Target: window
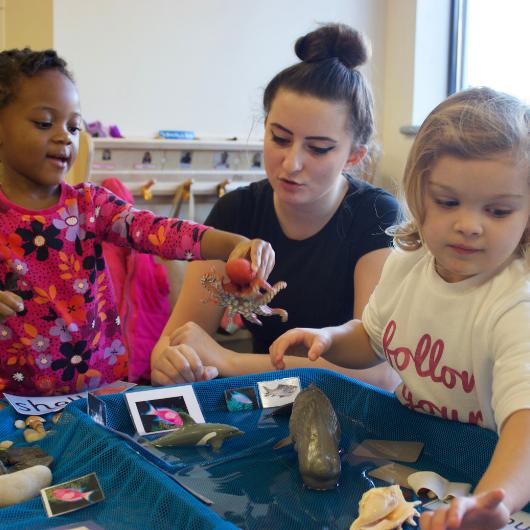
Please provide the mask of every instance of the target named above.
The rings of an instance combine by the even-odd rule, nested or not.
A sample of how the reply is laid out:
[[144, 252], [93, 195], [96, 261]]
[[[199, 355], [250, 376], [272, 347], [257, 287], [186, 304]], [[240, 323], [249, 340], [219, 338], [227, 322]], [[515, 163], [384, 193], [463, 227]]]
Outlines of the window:
[[530, 69], [527, 65], [530, 48], [528, 41], [528, 24], [530, 20], [530, 2], [526, 0], [453, 0], [452, 11], [452, 29], [451, 66], [449, 74], [449, 93], [471, 86], [483, 85], [512, 94], [530, 103]]

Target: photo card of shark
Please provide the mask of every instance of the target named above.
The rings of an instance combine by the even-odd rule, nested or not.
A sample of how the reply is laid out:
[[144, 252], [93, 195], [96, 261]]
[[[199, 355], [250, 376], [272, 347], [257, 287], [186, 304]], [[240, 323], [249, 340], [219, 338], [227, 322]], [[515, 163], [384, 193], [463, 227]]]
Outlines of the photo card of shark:
[[300, 381], [299, 377], [289, 377], [270, 381], [257, 382], [261, 403], [263, 408], [277, 407], [285, 405], [294, 401], [297, 395], [300, 393], [301, 389]]
[[242, 388], [230, 389], [226, 389], [224, 393], [227, 409], [231, 412], [240, 412], [259, 408], [259, 405], [254, 387], [240, 387]]
[[53, 517], [88, 507], [105, 499], [104, 495], [95, 472], [86, 475], [58, 484], [41, 489], [41, 497], [48, 517]]
[[185, 418], [181, 414], [189, 416], [197, 423], [205, 423], [204, 417], [192, 386], [185, 385], [176, 387], [162, 388], [151, 390], [133, 392], [124, 394], [129, 411], [135, 428], [138, 434], [143, 435], [167, 432], [180, 428], [185, 424]]

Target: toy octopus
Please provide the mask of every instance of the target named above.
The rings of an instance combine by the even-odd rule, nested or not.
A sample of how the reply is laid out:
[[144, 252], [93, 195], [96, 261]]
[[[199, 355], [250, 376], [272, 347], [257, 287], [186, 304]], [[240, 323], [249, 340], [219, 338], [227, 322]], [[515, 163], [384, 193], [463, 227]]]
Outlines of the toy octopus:
[[287, 287], [286, 282], [282, 281], [278, 282], [272, 286], [264, 280], [256, 277], [250, 267], [250, 263], [244, 259], [236, 259], [227, 264], [226, 271], [230, 281], [225, 282], [222, 275], [217, 273], [214, 268], [208, 273], [202, 276], [201, 281], [202, 286], [208, 291], [208, 299], [203, 302], [211, 302], [227, 308], [227, 317], [230, 322], [238, 312], [243, 317], [254, 324], [263, 325], [257, 316], [263, 316], [280, 315], [282, 322], [287, 321], [288, 313], [284, 309], [268, 307], [268, 304], [278, 292]]

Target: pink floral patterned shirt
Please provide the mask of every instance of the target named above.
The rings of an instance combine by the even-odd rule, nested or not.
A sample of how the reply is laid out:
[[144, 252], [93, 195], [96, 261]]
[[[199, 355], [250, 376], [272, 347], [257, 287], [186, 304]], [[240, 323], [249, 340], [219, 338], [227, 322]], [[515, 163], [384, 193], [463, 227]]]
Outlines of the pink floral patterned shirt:
[[31, 211], [11, 203], [0, 190], [0, 291], [11, 290], [24, 299], [24, 310], [0, 323], [0, 391], [20, 395], [58, 395], [78, 392], [127, 377], [127, 356], [122, 338], [119, 319], [109, 272], [102, 251], [102, 241], [171, 259], [201, 259], [200, 242], [207, 227], [188, 221], [158, 217], [151, 212], [136, 209], [104, 188], [85, 183], [73, 187], [62, 183], [60, 199], [56, 205], [44, 211]]

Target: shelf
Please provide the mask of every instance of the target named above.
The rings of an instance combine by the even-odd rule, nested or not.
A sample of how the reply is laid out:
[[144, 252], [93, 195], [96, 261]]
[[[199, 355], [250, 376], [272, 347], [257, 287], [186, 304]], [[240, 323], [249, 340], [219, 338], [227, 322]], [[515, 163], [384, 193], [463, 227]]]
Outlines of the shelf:
[[245, 176], [252, 177], [265, 177], [265, 170], [237, 170], [225, 169], [221, 170], [213, 169], [178, 169], [172, 170], [158, 169], [143, 169], [139, 170], [129, 169], [91, 169], [91, 175], [96, 176], [140, 176], [141, 178], [152, 177], [183, 177], [188, 178], [211, 177], [227, 178], [232, 177], [241, 177]]
[[[217, 195], [219, 186], [222, 182], [218, 181], [208, 181], [204, 182], [193, 182], [190, 186], [190, 191], [194, 196], [207, 195]], [[157, 182], [149, 188], [153, 196], [174, 196], [182, 182]], [[146, 182], [134, 182], [119, 179], [127, 187], [134, 196], [143, 195], [143, 190]], [[240, 187], [248, 185], [250, 181], [236, 181], [227, 183], [224, 186], [226, 193]]]
[[135, 150], [186, 150], [251, 151], [260, 151], [263, 147], [263, 142], [259, 140], [200, 140], [202, 139], [192, 140], [145, 139], [105, 138], [93, 138], [94, 149], [112, 149]]

